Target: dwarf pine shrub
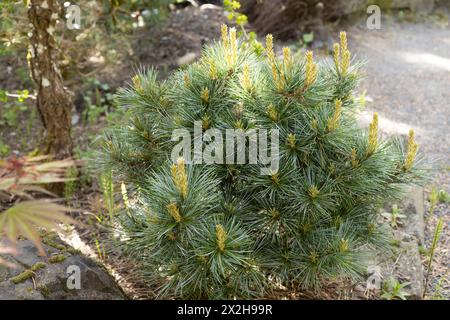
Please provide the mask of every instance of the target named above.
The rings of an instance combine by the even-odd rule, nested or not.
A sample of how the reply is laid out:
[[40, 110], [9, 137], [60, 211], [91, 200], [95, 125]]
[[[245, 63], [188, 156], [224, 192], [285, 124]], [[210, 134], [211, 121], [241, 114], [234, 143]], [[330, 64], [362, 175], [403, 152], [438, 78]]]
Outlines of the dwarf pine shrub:
[[[378, 117], [376, 113], [368, 130], [359, 129], [354, 121], [359, 102], [353, 96], [358, 79], [360, 64], [352, 65], [345, 32], [341, 33], [340, 44], [334, 44], [334, 62], [317, 64], [311, 51], [303, 57], [293, 56], [288, 48], [284, 48], [282, 58], [275, 55], [272, 35], [267, 35], [264, 55], [258, 55], [236, 38], [236, 30], [222, 26], [222, 41], [206, 47], [199, 61], [175, 73], [166, 81], [158, 81], [154, 70], [140, 72], [132, 78], [132, 84], [118, 92], [118, 102], [128, 110], [127, 122], [107, 131], [101, 160], [103, 167], [112, 168], [116, 179], [123, 181], [134, 191], [133, 200], [127, 201], [127, 209], [114, 220], [123, 248], [142, 265], [145, 276], [161, 297], [202, 298], [243, 298], [260, 297], [272, 288], [282, 285], [288, 288], [318, 288], [326, 281], [337, 279], [356, 279], [364, 274], [368, 249], [387, 244], [382, 228], [377, 222], [378, 208], [386, 202], [400, 196], [402, 184], [417, 181], [419, 175], [415, 165], [417, 147], [412, 130], [406, 147], [396, 139], [381, 140], [378, 131]], [[218, 147], [222, 137], [206, 134], [212, 130], [240, 129], [244, 134], [257, 129], [277, 129], [279, 166], [265, 174], [261, 174], [262, 163], [242, 163], [219, 161], [225, 154], [226, 148]], [[215, 163], [192, 163], [191, 153], [179, 153], [175, 162], [172, 154], [179, 142], [171, 140], [175, 129], [183, 129], [190, 137], [199, 129], [204, 138], [188, 140], [194, 154], [214, 153]], [[248, 141], [243, 149], [231, 148], [235, 157], [241, 152], [250, 154]]]

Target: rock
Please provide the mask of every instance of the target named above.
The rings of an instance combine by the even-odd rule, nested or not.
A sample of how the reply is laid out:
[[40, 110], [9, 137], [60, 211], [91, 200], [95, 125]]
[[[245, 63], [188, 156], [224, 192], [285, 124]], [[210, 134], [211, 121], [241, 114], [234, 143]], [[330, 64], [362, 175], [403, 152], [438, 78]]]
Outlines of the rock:
[[222, 7], [220, 6], [208, 3], [209, 4], [204, 4], [200, 6], [200, 10], [202, 11], [209, 10], [218, 10], [216, 11], [222, 10]]
[[415, 12], [429, 14], [434, 8], [434, 0], [380, 0], [376, 1], [368, 0], [348, 0], [343, 3], [343, 10], [342, 8], [344, 14], [349, 14], [357, 12], [365, 12], [367, 8], [370, 4], [374, 4], [378, 5], [382, 9], [409, 9]]
[[32, 282], [33, 281], [29, 280], [23, 283], [15, 284], [11, 283], [13, 282], [8, 281], [0, 283], [0, 300], [44, 300], [44, 297], [39, 290], [35, 290]]
[[[402, 283], [409, 282], [411, 283], [403, 290], [409, 294], [408, 299], [422, 299], [424, 287], [424, 280], [423, 267], [419, 251], [419, 244], [424, 244], [424, 232], [425, 228], [424, 217], [425, 206], [424, 205], [424, 192], [422, 187], [413, 186], [406, 189], [406, 196], [402, 202], [402, 213], [406, 216], [403, 227], [399, 230], [392, 230], [393, 238], [398, 241], [398, 248], [394, 248], [392, 252], [379, 252], [374, 254], [372, 263], [374, 268], [380, 270], [380, 275], [376, 277], [371, 277], [378, 280], [376, 285], [381, 285], [382, 281], [385, 281], [391, 277], [393, 277]], [[383, 117], [379, 116], [379, 130], [382, 136], [398, 136], [406, 140], [408, 135], [409, 127], [403, 124], [395, 122]], [[372, 120], [372, 113], [364, 111], [357, 115], [358, 126], [365, 129]], [[371, 287], [377, 289], [375, 285]]]
[[[19, 240], [17, 245], [18, 255], [1, 254], [2, 259], [17, 264], [17, 268], [10, 268], [0, 265], [0, 300], [10, 299], [39, 300], [97, 300], [102, 299], [113, 300], [126, 299], [125, 294], [105, 268], [93, 260], [84, 256], [65, 244], [55, 236], [46, 236], [43, 246], [48, 256], [43, 257], [39, 256], [34, 244], [27, 240]], [[79, 269], [80, 289], [72, 288], [70, 276], [77, 274]], [[0, 245], [7, 245], [6, 240], [0, 239]]]
[[379, 270], [379, 275], [374, 275], [369, 272], [369, 276], [364, 284], [360, 283], [358, 289], [365, 284], [367, 289], [380, 291], [385, 281], [388, 281], [391, 277], [402, 283], [410, 283], [402, 290], [408, 294], [407, 299], [416, 300], [421, 300], [424, 288], [424, 282], [423, 267], [419, 253], [417, 240], [406, 233], [396, 232], [396, 239], [399, 239], [398, 247], [392, 252], [388, 251], [382, 251], [374, 252], [371, 267], [374, 270]]
[[419, 245], [424, 243], [424, 233], [425, 229], [424, 214], [425, 209], [424, 202], [424, 191], [422, 187], [416, 186], [412, 186], [407, 191], [406, 197], [402, 204], [406, 208], [402, 210], [406, 216], [404, 225], [401, 231], [396, 229], [395, 234], [395, 239], [401, 239], [398, 260], [395, 269], [395, 274], [404, 282], [410, 282], [410, 285], [405, 288], [405, 291], [409, 293], [408, 299], [422, 299], [422, 295], [424, 290], [424, 273], [423, 266], [419, 251]]
[[4, 265], [0, 264], [0, 283], [10, 278], [12, 278], [18, 275], [24, 271], [26, 270], [22, 265], [18, 264], [16, 260], [14, 260], [11, 256], [1, 255], [2, 259], [9, 263], [15, 264], [13, 265], [16, 267], [12, 268], [8, 267]]
[[404, 201], [404, 205], [406, 206], [407, 216], [407, 221], [405, 227], [407, 233], [414, 236], [419, 244], [422, 245], [424, 244], [424, 234], [425, 227], [424, 216], [425, 212], [424, 197], [424, 191], [422, 187], [417, 186], [413, 186], [409, 188], [407, 193], [407, 197]]
[[177, 59], [177, 62], [178, 66], [181, 66], [189, 64], [195, 61], [197, 57], [197, 54], [193, 52], [188, 52], [183, 56]]
[[[407, 137], [409, 132], [410, 128], [407, 124], [396, 122], [384, 117], [379, 113], [379, 129], [381, 134], [385, 136], [402, 136]], [[368, 128], [373, 118], [373, 112], [369, 112], [365, 110], [357, 114], [357, 123], [360, 128]]]
[[396, 238], [402, 238], [400, 245], [400, 254], [395, 269], [395, 274], [398, 275], [397, 278], [401, 278], [403, 282], [410, 282], [410, 285], [405, 288], [405, 291], [409, 293], [408, 299], [412, 299], [416, 300], [421, 299], [424, 291], [424, 273], [422, 261], [419, 251], [419, 246], [424, 244], [425, 225], [424, 218], [425, 209], [424, 202], [424, 191], [422, 187], [418, 186], [412, 186], [407, 190], [406, 197], [401, 204], [406, 208], [402, 210], [406, 217], [402, 231], [397, 231]]
[[395, 237], [402, 239], [399, 246], [397, 260], [393, 272], [394, 277], [401, 283], [409, 282], [410, 284], [403, 289], [409, 294], [408, 299], [417, 300], [421, 300], [424, 289], [424, 280], [423, 267], [418, 247], [418, 243], [416, 239], [408, 234], [397, 230]]
[[199, 3], [198, 5], [197, 1], [193, 0], [187, 0], [187, 2], [188, 2], [194, 7], [199, 7]]
[[416, 1], [414, 5], [411, 8], [413, 11], [426, 14], [429, 14], [434, 10], [435, 6], [435, 1], [433, 0], [422, 0], [420, 1]]
[[80, 115], [76, 113], [75, 112], [72, 116], [71, 121], [72, 125], [74, 125], [78, 124], [78, 123], [80, 119]]

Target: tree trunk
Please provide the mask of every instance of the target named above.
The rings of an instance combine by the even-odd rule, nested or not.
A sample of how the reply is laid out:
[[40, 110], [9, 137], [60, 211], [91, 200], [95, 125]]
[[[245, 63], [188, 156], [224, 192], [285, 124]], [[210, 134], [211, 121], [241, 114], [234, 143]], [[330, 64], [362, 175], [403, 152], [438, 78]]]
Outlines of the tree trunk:
[[56, 62], [58, 58], [58, 51], [57, 44], [54, 37], [55, 26], [59, 17], [60, 9], [57, 0], [31, 0], [28, 9], [28, 18], [33, 27], [30, 36], [30, 46], [28, 55], [28, 59], [31, 75], [38, 88], [37, 102], [37, 106], [41, 119], [46, 130], [44, 153], [53, 155], [57, 159], [69, 158], [72, 154], [73, 143], [71, 136], [71, 116], [73, 95], [63, 84], [63, 80]]

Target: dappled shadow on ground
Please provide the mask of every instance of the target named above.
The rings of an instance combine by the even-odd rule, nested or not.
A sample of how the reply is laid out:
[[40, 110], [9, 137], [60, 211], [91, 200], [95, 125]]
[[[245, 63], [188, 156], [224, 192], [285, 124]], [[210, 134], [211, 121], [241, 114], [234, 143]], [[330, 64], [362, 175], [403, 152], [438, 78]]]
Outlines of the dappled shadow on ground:
[[[367, 105], [367, 114], [377, 111], [382, 119], [388, 119], [384, 124], [393, 131], [402, 134], [409, 127], [416, 130], [421, 152], [424, 156], [426, 165], [433, 169], [429, 171], [430, 182], [450, 193], [450, 136], [449, 132], [450, 116], [450, 29], [428, 24], [386, 24], [380, 31], [369, 31], [360, 25], [349, 30], [351, 46], [358, 56], [366, 61], [366, 76], [362, 85], [373, 102]], [[445, 226], [433, 269], [431, 282], [428, 289], [432, 294], [440, 280], [444, 296], [450, 296], [450, 282], [448, 278], [448, 263], [449, 259], [448, 244], [450, 237], [448, 222], [450, 215], [450, 204], [440, 204], [434, 212], [426, 216], [425, 243], [429, 246], [435, 229], [437, 217], [443, 217]], [[428, 186], [425, 191], [430, 191]], [[383, 128], [383, 123], [379, 124]]]

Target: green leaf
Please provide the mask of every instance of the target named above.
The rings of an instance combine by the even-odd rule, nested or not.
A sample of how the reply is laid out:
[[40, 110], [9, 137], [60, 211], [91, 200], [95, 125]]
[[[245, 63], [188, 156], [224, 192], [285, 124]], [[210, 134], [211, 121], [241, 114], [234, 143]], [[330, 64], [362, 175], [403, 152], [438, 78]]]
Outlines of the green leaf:
[[314, 38], [314, 33], [307, 33], [303, 34], [303, 42], [307, 44], [309, 44], [313, 42]]
[[0, 102], [7, 102], [8, 100], [8, 98], [5, 90], [1, 90], [0, 88]]
[[240, 9], [241, 5], [238, 1], [232, 1], [232, 4], [231, 5], [234, 10], [236, 10]]
[[19, 203], [8, 209], [0, 213], [0, 234], [3, 232], [12, 243], [16, 243], [19, 236], [23, 236], [33, 242], [39, 250], [40, 254], [45, 255], [45, 254], [38, 231], [41, 227], [48, 230], [53, 229], [60, 230], [60, 224], [63, 223], [73, 224], [77, 222], [64, 213], [73, 210], [71, 209], [47, 200], [33, 200]]
[[240, 14], [239, 14], [236, 19], [236, 23], [241, 26], [242, 26], [248, 23], [248, 19], [246, 15]]

